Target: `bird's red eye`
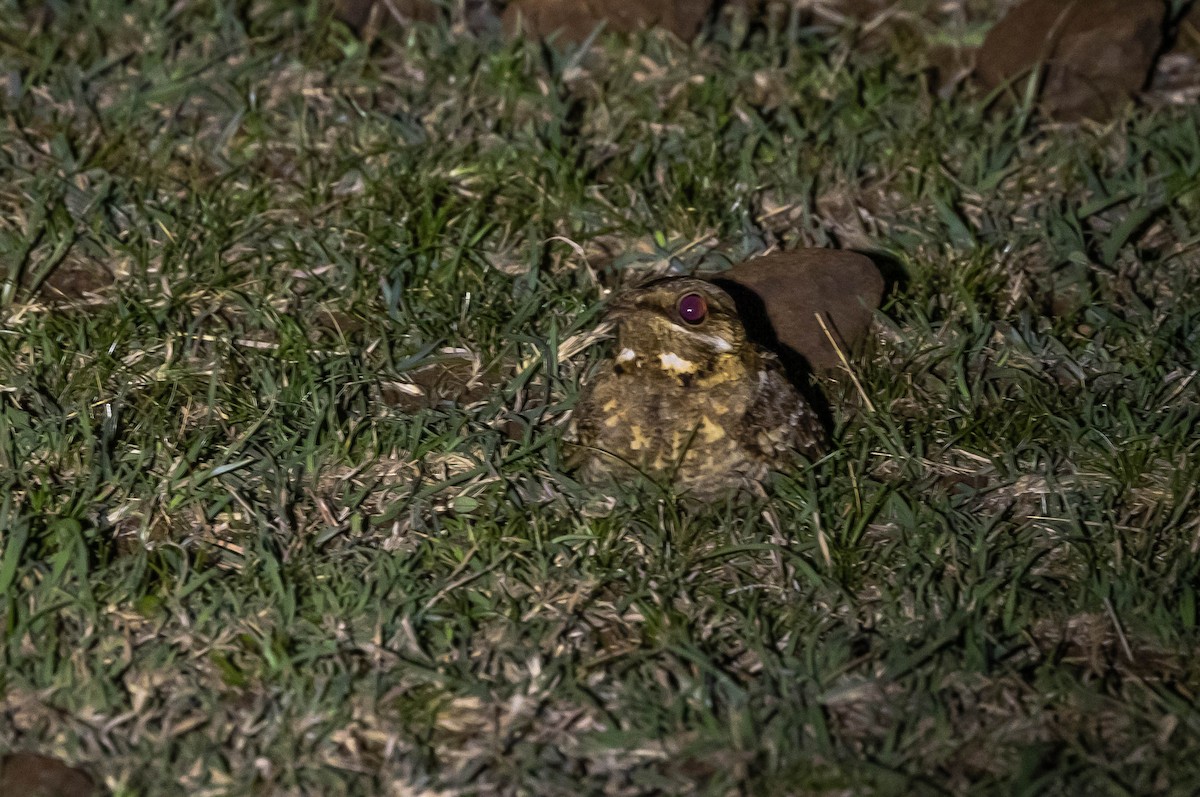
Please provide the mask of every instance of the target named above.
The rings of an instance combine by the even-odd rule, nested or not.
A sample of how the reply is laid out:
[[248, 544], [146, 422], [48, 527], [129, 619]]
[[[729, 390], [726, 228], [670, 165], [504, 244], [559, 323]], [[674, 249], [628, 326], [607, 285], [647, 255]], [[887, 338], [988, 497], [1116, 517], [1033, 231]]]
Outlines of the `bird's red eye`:
[[703, 295], [696, 293], [689, 293], [680, 299], [678, 305], [678, 311], [681, 318], [686, 322], [693, 325], [699, 324], [706, 318], [708, 310], [707, 303]]

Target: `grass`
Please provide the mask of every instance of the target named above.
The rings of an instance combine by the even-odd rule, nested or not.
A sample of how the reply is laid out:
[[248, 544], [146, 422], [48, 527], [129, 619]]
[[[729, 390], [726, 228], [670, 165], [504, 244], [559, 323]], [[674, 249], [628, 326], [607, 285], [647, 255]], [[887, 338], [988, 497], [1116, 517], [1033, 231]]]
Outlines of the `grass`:
[[[966, 87], [946, 102], [928, 93], [915, 40], [956, 35], [952, 23], [921, 23], [887, 47], [858, 47], [853, 28], [718, 31], [691, 47], [652, 34], [585, 54], [416, 30], [363, 47], [312, 3], [89, 3], [49, 3], [53, 20], [8, 2], [1, 22], [0, 251], [6, 273], [0, 291], [0, 749], [35, 749], [87, 767], [115, 794], [1189, 794], [1200, 788], [1196, 594], [1200, 587], [1196, 372], [1200, 345], [1200, 140], [1195, 107], [1146, 107], [1105, 126], [1053, 127], [1019, 106], [993, 113]], [[822, 383], [836, 414], [836, 450], [808, 471], [780, 474], [766, 503], [693, 511], [652, 495], [596, 517], [590, 496], [562, 472], [561, 428], [582, 378], [604, 349], [590, 344], [602, 290], [656, 269], [716, 267], [766, 247], [866, 246], [894, 260], [903, 276], [880, 316], [876, 345], [854, 363], [874, 412], [844, 377]]]

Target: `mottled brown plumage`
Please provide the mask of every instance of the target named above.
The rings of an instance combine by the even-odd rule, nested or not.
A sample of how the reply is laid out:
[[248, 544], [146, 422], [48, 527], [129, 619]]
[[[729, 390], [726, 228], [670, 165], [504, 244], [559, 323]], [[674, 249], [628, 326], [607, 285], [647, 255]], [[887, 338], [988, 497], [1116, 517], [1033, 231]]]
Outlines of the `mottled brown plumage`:
[[717, 286], [695, 278], [667, 278], [650, 283], [620, 296], [610, 311], [618, 326], [617, 352], [585, 388], [574, 413], [580, 475], [585, 482], [622, 481], [640, 472], [661, 483], [671, 483], [680, 492], [706, 501], [761, 481], [771, 469], [786, 466], [797, 452], [813, 458], [824, 447], [824, 432], [816, 415], [788, 380], [777, 357], [749, 340], [731, 297]]

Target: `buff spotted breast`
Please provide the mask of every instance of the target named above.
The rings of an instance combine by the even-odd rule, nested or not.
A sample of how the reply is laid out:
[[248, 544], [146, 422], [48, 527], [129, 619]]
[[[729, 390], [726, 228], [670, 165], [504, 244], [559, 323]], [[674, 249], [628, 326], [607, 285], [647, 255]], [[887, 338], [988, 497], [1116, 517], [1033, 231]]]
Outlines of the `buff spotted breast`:
[[625, 481], [640, 473], [683, 494], [707, 502], [762, 481], [771, 470], [788, 466], [797, 453], [814, 459], [825, 447], [825, 433], [815, 412], [788, 379], [777, 356], [748, 339], [732, 297], [712, 283], [697, 278], [675, 277], [656, 280], [617, 297], [608, 315], [617, 325], [616, 353], [584, 388], [573, 415], [579, 475], [587, 483]]

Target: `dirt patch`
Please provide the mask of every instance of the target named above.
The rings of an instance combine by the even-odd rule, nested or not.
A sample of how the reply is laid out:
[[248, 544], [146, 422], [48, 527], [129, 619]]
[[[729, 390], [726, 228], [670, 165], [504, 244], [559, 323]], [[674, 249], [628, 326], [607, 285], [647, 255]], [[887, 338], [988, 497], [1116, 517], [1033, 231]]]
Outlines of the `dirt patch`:
[[55, 758], [31, 753], [20, 752], [4, 756], [0, 763], [0, 795], [20, 795], [24, 797], [98, 797], [101, 793], [90, 776], [81, 770], [70, 767]]
[[310, 339], [319, 340], [329, 337], [340, 339], [354, 338], [362, 334], [366, 326], [363, 319], [337, 309], [319, 308], [313, 316], [313, 322], [310, 333]]
[[1082, 668], [1097, 676], [1117, 676], [1147, 682], [1186, 680], [1188, 667], [1185, 658], [1138, 635], [1134, 629], [1126, 629], [1115, 613], [1098, 612], [1077, 614], [1063, 617], [1041, 619], [1032, 626], [1030, 634], [1041, 656], [1058, 660], [1065, 665]]
[[77, 301], [94, 297], [115, 282], [114, 274], [102, 263], [88, 259], [73, 259], [55, 269], [45, 280], [40, 287], [39, 292], [42, 298], [48, 301]]
[[987, 89], [1009, 86], [1018, 96], [1023, 90], [1023, 80], [1035, 70], [1041, 70], [1040, 102], [1051, 117], [1068, 122], [1086, 118], [1104, 120], [1113, 117], [1146, 83], [1163, 40], [1164, 6], [1160, 0], [1029, 0], [1019, 5], [990, 30], [979, 52], [976, 74]]

